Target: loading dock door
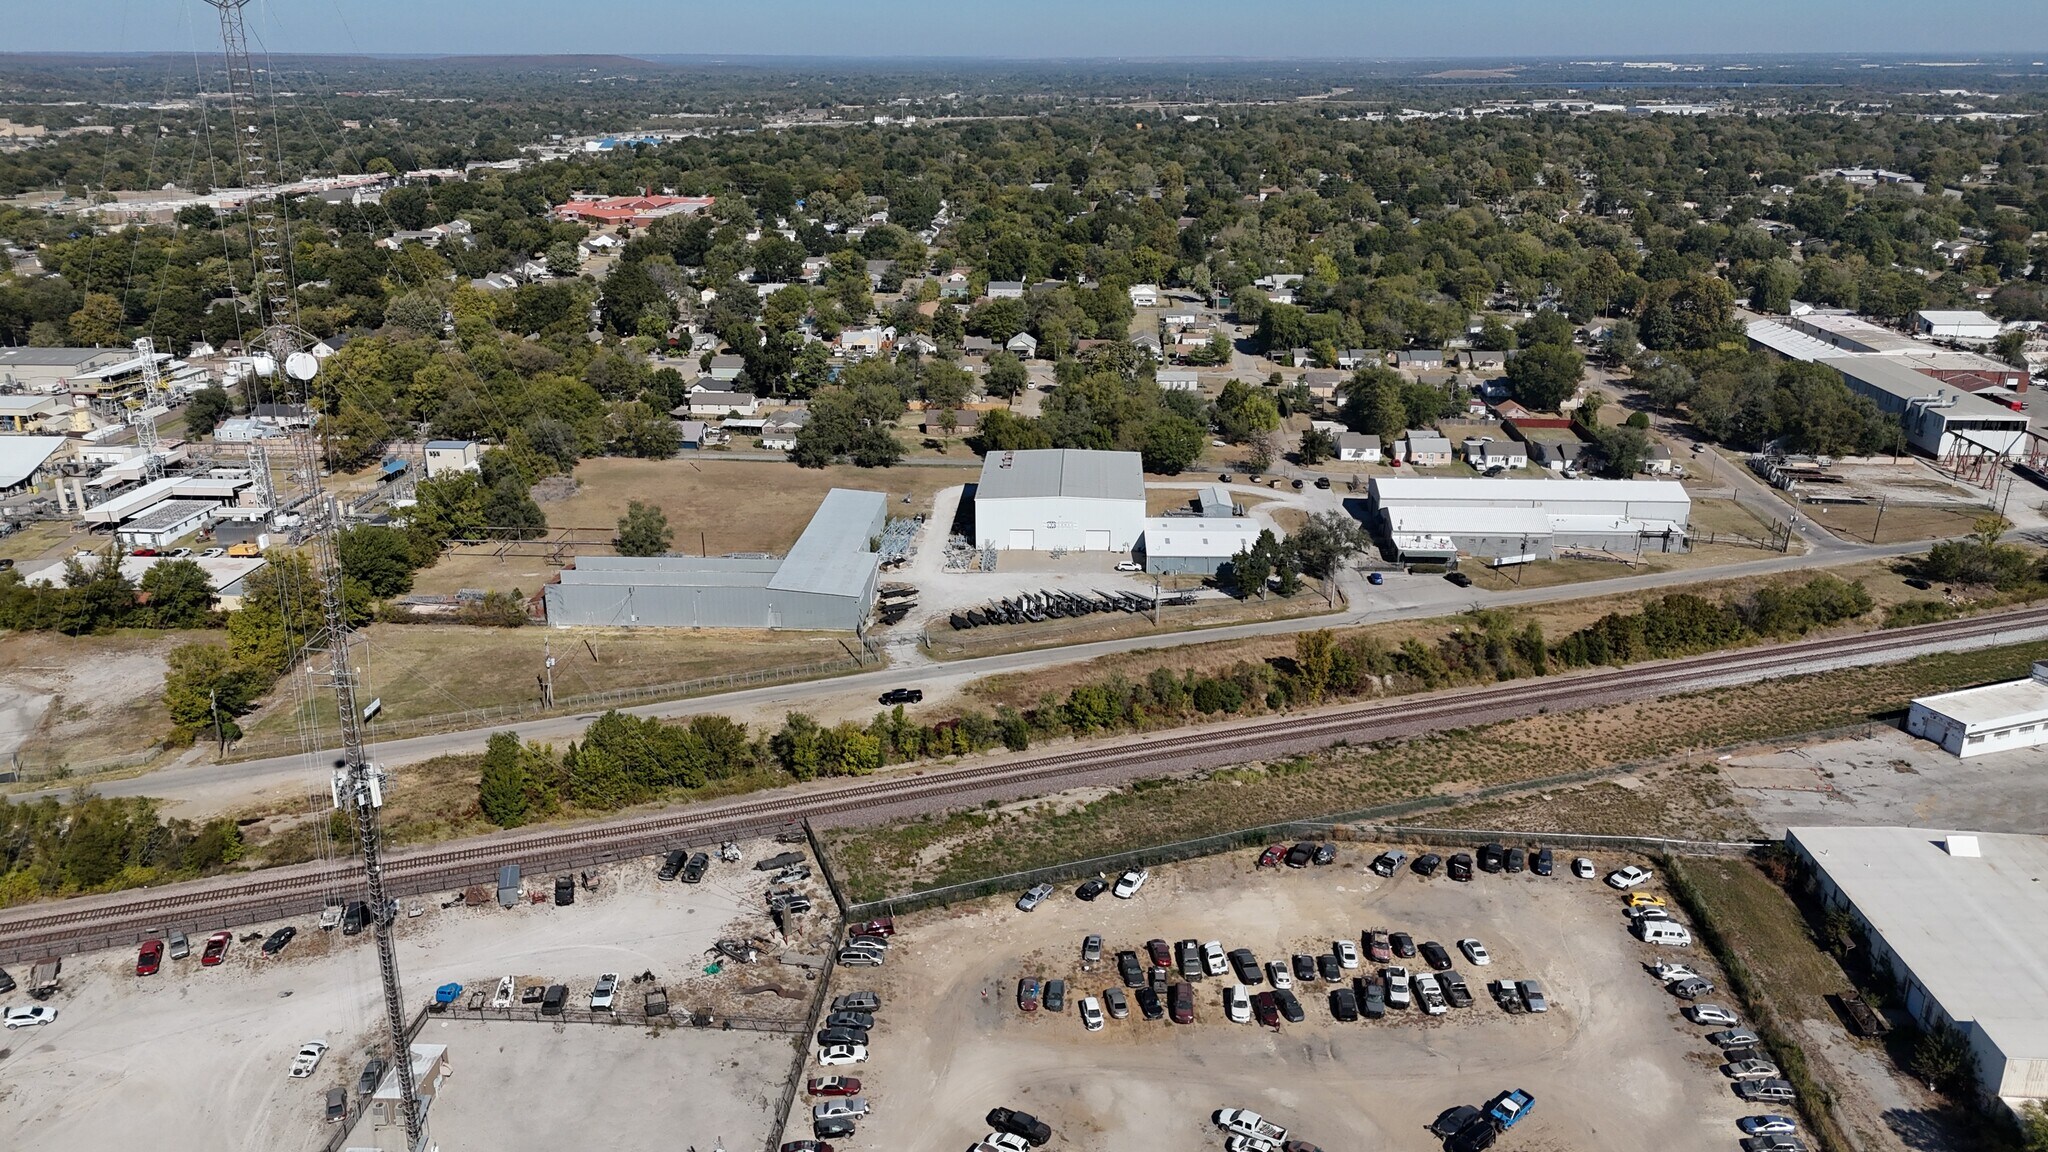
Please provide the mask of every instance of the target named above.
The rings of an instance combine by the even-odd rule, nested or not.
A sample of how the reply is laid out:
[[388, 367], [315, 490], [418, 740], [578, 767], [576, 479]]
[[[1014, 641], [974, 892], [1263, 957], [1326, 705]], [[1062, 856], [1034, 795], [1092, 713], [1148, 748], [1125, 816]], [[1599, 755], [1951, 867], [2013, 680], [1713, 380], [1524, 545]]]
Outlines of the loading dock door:
[[1034, 531], [1030, 529], [1011, 528], [1007, 548], [1011, 550], [1029, 551], [1034, 549]]
[[1087, 530], [1085, 534], [1085, 550], [1090, 552], [1101, 551], [1109, 551], [1111, 547], [1111, 534], [1109, 530]]

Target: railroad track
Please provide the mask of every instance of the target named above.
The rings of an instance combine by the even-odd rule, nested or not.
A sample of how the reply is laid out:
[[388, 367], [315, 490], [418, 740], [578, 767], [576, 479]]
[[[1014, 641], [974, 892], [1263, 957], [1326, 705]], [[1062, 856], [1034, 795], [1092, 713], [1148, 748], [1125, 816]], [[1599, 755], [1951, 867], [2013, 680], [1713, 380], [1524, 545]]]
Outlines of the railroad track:
[[[492, 882], [500, 865], [519, 864], [528, 875], [646, 855], [685, 843], [704, 844], [783, 831], [804, 820], [841, 824], [1158, 773], [1201, 769], [1316, 750], [1340, 741], [1366, 742], [1556, 710], [1580, 708], [1895, 658], [1925, 647], [1952, 648], [2014, 632], [2048, 627], [2048, 606], [1961, 621], [1712, 654], [1658, 663], [1351, 705], [1311, 715], [1273, 717], [1224, 728], [1203, 728], [953, 770], [907, 772], [878, 780], [839, 782], [807, 790], [702, 804], [671, 812], [544, 831], [506, 834], [388, 856], [387, 884], [402, 897]], [[173, 928], [205, 929], [300, 915], [360, 890], [360, 867], [350, 862], [292, 866], [229, 879], [194, 882], [151, 893], [120, 893], [0, 913], [0, 961], [119, 944]]]

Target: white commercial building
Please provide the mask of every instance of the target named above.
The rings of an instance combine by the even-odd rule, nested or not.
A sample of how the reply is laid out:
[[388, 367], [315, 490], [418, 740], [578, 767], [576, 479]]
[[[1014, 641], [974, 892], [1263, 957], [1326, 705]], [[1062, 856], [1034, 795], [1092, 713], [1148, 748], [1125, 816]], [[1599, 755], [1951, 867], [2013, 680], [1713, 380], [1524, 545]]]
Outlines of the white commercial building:
[[974, 498], [975, 538], [982, 547], [1013, 550], [1129, 551], [1137, 545], [1145, 532], [1146, 500], [1141, 462], [1138, 453], [1066, 449], [995, 452], [986, 457]]
[[476, 442], [465, 440], [430, 440], [424, 445], [425, 469], [428, 479], [454, 472], [480, 472], [480, 448]]
[[2048, 873], [2048, 839], [2038, 835], [1963, 832], [1911, 827], [1804, 827], [1788, 829], [1785, 845], [1809, 867], [1812, 884], [1823, 904], [1848, 910], [1867, 938], [1872, 966], [1890, 970], [1900, 989], [1900, 1007], [1923, 1026], [1951, 1025], [1963, 1034], [1975, 1058], [1981, 1089], [2014, 1107], [2048, 1098], [2048, 967], [2038, 960], [2048, 953], [2048, 890], [2036, 878]]
[[1253, 548], [1262, 530], [1262, 525], [1250, 518], [1206, 516], [1151, 518], [1145, 521], [1143, 544], [1145, 571], [1155, 574], [1189, 574], [1214, 575], [1233, 555]]
[[1976, 341], [1996, 340], [2002, 330], [2001, 322], [1980, 311], [1972, 310], [1943, 311], [1939, 310], [1921, 310], [1914, 313], [1912, 319], [1914, 330], [1918, 333], [1932, 337]]
[[1375, 477], [1368, 484], [1379, 528], [1403, 560], [1447, 559], [1462, 554], [1499, 560], [1547, 559], [1562, 548], [1623, 554], [1686, 551], [1691, 499], [1681, 484], [1670, 481]]
[[2048, 660], [2034, 662], [2029, 678], [1912, 700], [1907, 722], [1907, 732], [1934, 742], [1959, 757], [1966, 758], [1993, 752], [2048, 744]]

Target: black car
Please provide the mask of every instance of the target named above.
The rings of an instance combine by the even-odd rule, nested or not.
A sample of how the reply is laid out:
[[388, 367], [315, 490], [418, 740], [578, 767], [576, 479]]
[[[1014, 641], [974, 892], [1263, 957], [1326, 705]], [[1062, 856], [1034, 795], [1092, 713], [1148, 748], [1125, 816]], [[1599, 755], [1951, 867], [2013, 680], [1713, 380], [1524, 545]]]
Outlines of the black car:
[[1361, 977], [1355, 984], [1363, 1015], [1368, 1019], [1375, 1020], [1383, 1018], [1387, 1009], [1384, 983], [1377, 979], [1368, 980]]
[[1047, 1011], [1060, 1012], [1064, 1010], [1066, 985], [1064, 980], [1055, 979], [1047, 982], [1044, 986], [1042, 998], [1042, 1004]]
[[1430, 1126], [1430, 1131], [1439, 1137], [1448, 1138], [1456, 1134], [1473, 1118], [1483, 1114], [1480, 1109], [1469, 1105], [1457, 1105], [1443, 1112]]
[[826, 1028], [851, 1028], [865, 1030], [873, 1028], [874, 1017], [871, 1013], [858, 1011], [844, 1010], [834, 1012], [827, 1016], [823, 1023]]
[[1282, 1016], [1290, 1023], [1302, 1023], [1305, 1017], [1301, 1004], [1293, 991], [1286, 989], [1278, 989], [1272, 993]]
[[1083, 901], [1093, 901], [1108, 889], [1108, 884], [1100, 878], [1091, 878], [1078, 887], [1075, 893], [1076, 897]]
[[817, 1035], [817, 1041], [822, 1047], [841, 1044], [863, 1046], [867, 1045], [870, 1033], [868, 1029], [839, 1027], [822, 1029]]
[[1030, 1114], [1005, 1108], [992, 1108], [984, 1118], [990, 1127], [1000, 1132], [1005, 1132], [1021, 1137], [1034, 1146], [1043, 1145], [1051, 1139], [1050, 1126]]
[[1317, 965], [1314, 957], [1304, 954], [1296, 954], [1292, 956], [1293, 977], [1298, 981], [1312, 981], [1318, 979]]
[[356, 1093], [360, 1096], [366, 1096], [374, 1092], [380, 1083], [387, 1068], [386, 1062], [381, 1058], [373, 1058], [366, 1063], [359, 1076], [356, 1086]]
[[683, 882], [693, 884], [701, 882], [709, 867], [710, 859], [706, 852], [698, 852], [691, 855], [681, 873], [680, 878]]
[[1445, 580], [1461, 588], [1470, 587], [1472, 583], [1470, 576], [1458, 571], [1450, 571], [1445, 574]]
[[1504, 863], [1506, 872], [1513, 874], [1522, 873], [1526, 868], [1526, 851], [1520, 847], [1511, 847], [1506, 851]]
[[1504, 866], [1505, 848], [1498, 843], [1489, 843], [1481, 848], [1478, 855], [1478, 865], [1481, 871], [1489, 873], [1500, 873]]
[[350, 936], [360, 934], [369, 923], [369, 910], [365, 903], [353, 900], [346, 905], [342, 921], [343, 935]]
[[1416, 947], [1411, 935], [1404, 932], [1394, 932], [1388, 940], [1395, 956], [1402, 958], [1413, 958], [1416, 954]]
[[909, 688], [890, 689], [879, 697], [879, 702], [883, 705], [913, 704], [922, 702], [923, 696], [921, 689]]
[[1541, 847], [1535, 851], [1531, 857], [1530, 866], [1532, 872], [1539, 876], [1548, 877], [1553, 874], [1553, 857], [1551, 849], [1547, 847]]
[[657, 874], [658, 879], [662, 881], [674, 881], [682, 870], [688, 859], [689, 854], [685, 850], [677, 849], [667, 853], [663, 863]]
[[1347, 987], [1340, 987], [1331, 990], [1329, 994], [1329, 1004], [1331, 1013], [1334, 1019], [1341, 1022], [1356, 1022], [1359, 1018], [1357, 998], [1353, 990]]
[[346, 1117], [348, 1104], [346, 1091], [338, 1087], [327, 1091], [324, 1104], [324, 1121], [330, 1123], [337, 1123]]
[[1420, 947], [1421, 956], [1433, 971], [1444, 971], [1451, 967], [1452, 961], [1448, 951], [1439, 943], [1433, 940], [1423, 942]]
[[0, 970], [0, 993], [4, 993], [12, 991], [16, 986], [14, 979], [4, 970]]
[[1423, 855], [1416, 860], [1412, 866], [1412, 870], [1418, 875], [1425, 877], [1433, 877], [1443, 864], [1443, 859], [1439, 854], [1430, 853]]
[[1245, 948], [1238, 948], [1227, 953], [1227, 957], [1240, 983], [1247, 986], [1254, 986], [1263, 983], [1263, 971], [1252, 950]]
[[1317, 956], [1317, 963], [1321, 979], [1326, 982], [1335, 983], [1342, 981], [1342, 968], [1338, 957], [1333, 954], [1326, 953]]
[[290, 926], [286, 926], [271, 934], [263, 943], [261, 949], [262, 953], [266, 955], [275, 955], [281, 952], [291, 941], [297, 933], [297, 928]]
[[830, 1119], [814, 1119], [813, 1127], [814, 1137], [820, 1140], [849, 1138], [856, 1133], [856, 1124], [852, 1118], [832, 1118]]
[[1124, 950], [1117, 953], [1118, 970], [1123, 985], [1128, 988], [1140, 988], [1145, 982], [1143, 967], [1134, 951]]
[[1335, 857], [1335, 849], [1333, 844], [1325, 842], [1317, 845], [1314, 851], [1312, 862], [1318, 866], [1325, 866], [1333, 864]]
[[543, 997], [541, 1011], [542, 1015], [558, 1015], [562, 1014], [568, 995], [568, 988], [560, 983], [548, 986]]
[[1467, 853], [1458, 853], [1451, 856], [1447, 862], [1447, 875], [1452, 881], [1461, 882], [1468, 882], [1472, 880], [1473, 864], [1473, 858]]
[[1138, 986], [1134, 993], [1142, 1017], [1147, 1020], [1158, 1020], [1165, 1014], [1159, 994], [1149, 986]]
[[1293, 846], [1287, 853], [1284, 859], [1286, 866], [1290, 868], [1305, 868], [1311, 863], [1315, 854], [1315, 846], [1305, 843], [1301, 843]]
[[1491, 1117], [1482, 1114], [1467, 1121], [1446, 1144], [1448, 1152], [1485, 1152], [1493, 1145], [1499, 1134], [1498, 1126]]

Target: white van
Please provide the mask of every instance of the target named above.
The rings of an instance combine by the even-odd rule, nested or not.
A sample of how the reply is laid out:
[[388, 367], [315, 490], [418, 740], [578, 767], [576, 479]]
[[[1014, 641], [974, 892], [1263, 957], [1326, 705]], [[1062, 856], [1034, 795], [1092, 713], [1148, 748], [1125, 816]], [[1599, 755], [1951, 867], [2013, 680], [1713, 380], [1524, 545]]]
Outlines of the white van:
[[1646, 943], [1687, 947], [1693, 942], [1688, 928], [1670, 921], [1646, 919], [1637, 921], [1634, 927], [1635, 934]]

